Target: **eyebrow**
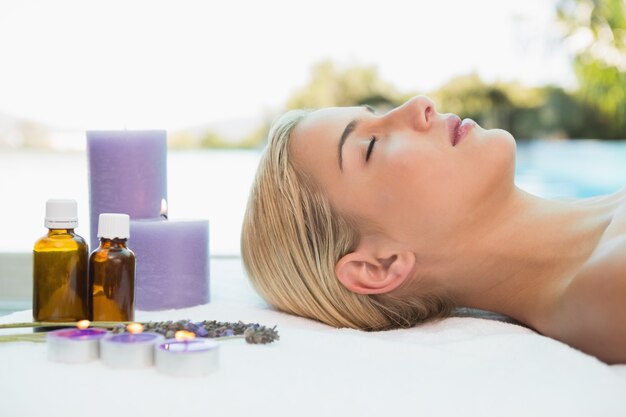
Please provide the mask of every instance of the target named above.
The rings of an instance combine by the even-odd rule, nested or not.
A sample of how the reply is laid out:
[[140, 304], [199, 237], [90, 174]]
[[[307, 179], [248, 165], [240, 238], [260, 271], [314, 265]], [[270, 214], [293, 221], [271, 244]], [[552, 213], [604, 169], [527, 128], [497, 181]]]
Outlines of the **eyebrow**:
[[[342, 171], [342, 148], [348, 137], [357, 126], [360, 120], [358, 119], [352, 119], [346, 126], [340, 138], [338, 146], [338, 158], [340, 171]], [[371, 113], [375, 114], [375, 109], [368, 105], [360, 106]]]

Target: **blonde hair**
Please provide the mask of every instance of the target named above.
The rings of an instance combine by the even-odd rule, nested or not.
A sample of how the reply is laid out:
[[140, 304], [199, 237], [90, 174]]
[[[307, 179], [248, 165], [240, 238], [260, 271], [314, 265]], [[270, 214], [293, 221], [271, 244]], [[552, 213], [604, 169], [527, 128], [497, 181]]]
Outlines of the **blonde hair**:
[[304, 173], [297, 170], [289, 158], [288, 145], [290, 135], [295, 127], [310, 111], [304, 110], [292, 110], [275, 122], [269, 133], [269, 143], [260, 161], [249, 199], [242, 228], [241, 248], [244, 265], [254, 287], [266, 301], [282, 311], [317, 320], [336, 327], [347, 327], [368, 330], [378, 330], [411, 326], [424, 321], [449, 315], [453, 305], [448, 298], [432, 294], [424, 294], [414, 298], [400, 297], [391, 294], [375, 295], [360, 295], [347, 290], [335, 276], [335, 264], [344, 255], [354, 250], [359, 242], [358, 221], [335, 211], [321, 189]]

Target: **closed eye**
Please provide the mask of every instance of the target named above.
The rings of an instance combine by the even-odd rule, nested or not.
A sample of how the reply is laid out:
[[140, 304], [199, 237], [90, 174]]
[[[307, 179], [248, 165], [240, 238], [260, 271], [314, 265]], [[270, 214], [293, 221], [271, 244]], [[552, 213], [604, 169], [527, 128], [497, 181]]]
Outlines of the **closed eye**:
[[367, 162], [369, 160], [374, 147], [375, 142], [376, 144], [377, 138], [374, 136], [372, 136], [369, 143], [366, 153], [365, 160]]

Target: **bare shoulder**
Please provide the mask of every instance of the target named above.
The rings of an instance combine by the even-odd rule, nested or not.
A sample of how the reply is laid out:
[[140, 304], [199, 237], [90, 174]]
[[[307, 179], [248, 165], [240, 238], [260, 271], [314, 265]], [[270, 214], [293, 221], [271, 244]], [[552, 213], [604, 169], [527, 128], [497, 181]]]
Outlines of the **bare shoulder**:
[[592, 354], [609, 363], [626, 363], [626, 204], [621, 204], [615, 212], [612, 222], [606, 230], [595, 251], [589, 259], [571, 280], [557, 302], [553, 317], [549, 319], [548, 334], [588, 353]]

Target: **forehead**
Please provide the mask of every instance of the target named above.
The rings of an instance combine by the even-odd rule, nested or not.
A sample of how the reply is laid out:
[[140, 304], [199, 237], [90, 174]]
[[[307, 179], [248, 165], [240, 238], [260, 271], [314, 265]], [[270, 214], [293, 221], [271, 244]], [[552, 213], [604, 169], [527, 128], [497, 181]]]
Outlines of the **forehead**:
[[297, 125], [292, 133], [290, 140], [290, 147], [296, 161], [303, 162], [303, 156], [313, 152], [318, 155], [322, 154], [324, 155], [337, 151], [340, 138], [347, 125], [353, 120], [363, 116], [366, 111], [363, 107], [332, 107], [314, 111], [305, 116]]
[[295, 133], [313, 133], [330, 129], [341, 129], [336, 133], [340, 134], [348, 123], [355, 118], [364, 113], [364, 108], [360, 107], [332, 107], [317, 110], [310, 113], [299, 123], [295, 130]]
[[[323, 173], [324, 170], [334, 171], [334, 161], [338, 161], [338, 147], [341, 136], [349, 122], [364, 114], [364, 109], [359, 107], [334, 107], [317, 110], [310, 113], [298, 123], [291, 135], [289, 146], [291, 155], [295, 164], [315, 177], [324, 177], [331, 172]], [[322, 178], [317, 179], [323, 182]]]

